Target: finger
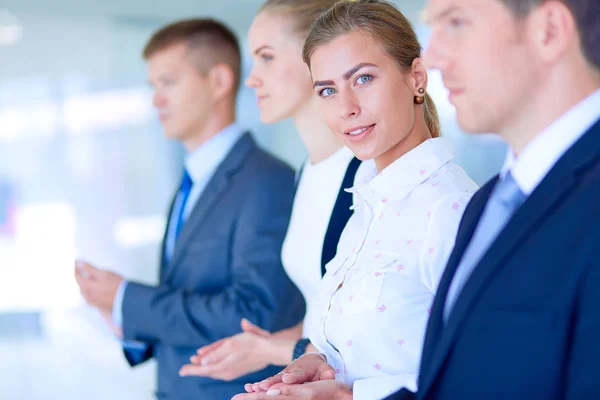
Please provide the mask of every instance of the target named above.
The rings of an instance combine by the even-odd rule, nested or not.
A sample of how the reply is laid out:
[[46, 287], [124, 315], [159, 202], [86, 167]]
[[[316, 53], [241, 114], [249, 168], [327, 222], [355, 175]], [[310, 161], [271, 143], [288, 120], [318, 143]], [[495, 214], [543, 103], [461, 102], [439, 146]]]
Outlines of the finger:
[[84, 278], [93, 280], [97, 279], [100, 272], [101, 271], [90, 264], [86, 262], [78, 260], [77, 262], [76, 260], [76, 267]]
[[334, 380], [335, 378], [335, 371], [329, 365], [327, 366], [331, 368], [320, 372], [321, 373], [316, 376], [318, 376], [318, 380]]
[[75, 273], [75, 277], [76, 281], [80, 287], [86, 283], [86, 279], [82, 274], [80, 269], [76, 268]]
[[297, 391], [302, 389], [302, 385], [287, 385], [283, 383], [278, 384], [274, 385], [265, 393], [268, 395], [289, 395], [298, 394]]
[[183, 377], [190, 376], [206, 376], [216, 378], [215, 374], [223, 371], [218, 370], [213, 367], [206, 367], [198, 365], [190, 364], [185, 364], [179, 371], [179, 376]]
[[208, 354], [203, 357], [201, 357], [200, 364], [206, 366], [215, 364], [223, 362], [227, 359], [230, 359], [234, 353], [234, 351], [230, 345], [227, 345], [227, 339], [223, 343], [218, 346]]
[[244, 318], [241, 322], [241, 327], [243, 331], [248, 333], [252, 333], [256, 335], [264, 337], [268, 337], [272, 335], [271, 334], [270, 332], [259, 327], [253, 324], [248, 320]]
[[301, 369], [294, 369], [283, 373], [281, 379], [283, 383], [288, 384], [302, 384], [311, 380], [309, 376]]
[[232, 400], [285, 400], [290, 398], [283, 395], [278, 395], [274, 392], [270, 394], [265, 393], [245, 393], [239, 394], [233, 397]]
[[198, 349], [196, 353], [201, 358], [207, 355], [215, 350], [221, 346], [226, 342], [222, 339], [217, 341], [206, 346], [204, 346]]
[[272, 386], [278, 383], [282, 383], [283, 381], [282, 380], [283, 374], [278, 374], [274, 376], [266, 379], [254, 385], [253, 386], [254, 391], [266, 391]]

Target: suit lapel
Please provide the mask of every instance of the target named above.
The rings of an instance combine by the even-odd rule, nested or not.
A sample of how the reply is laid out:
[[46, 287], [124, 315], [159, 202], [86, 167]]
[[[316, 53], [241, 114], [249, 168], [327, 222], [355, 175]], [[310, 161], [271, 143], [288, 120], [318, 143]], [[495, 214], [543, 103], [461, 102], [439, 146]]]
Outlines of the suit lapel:
[[[427, 369], [428, 380], [422, 388], [426, 393], [446, 358], [449, 350], [470, 310], [477, 301], [487, 285], [530, 236], [543, 225], [543, 221], [566, 199], [577, 180], [577, 175], [594, 160], [600, 157], [600, 123], [598, 123], [589, 131], [561, 158], [526, 201], [516, 212], [484, 255], [458, 297], [445, 328], [441, 332], [438, 343], [434, 347]], [[436, 298], [437, 314], [441, 311], [446, 297], [440, 293], [440, 299]], [[445, 275], [444, 289], [446, 295], [452, 279]], [[453, 267], [455, 273], [459, 260]]]
[[213, 211], [215, 206], [229, 187], [231, 177], [237, 172], [250, 152], [256, 146], [249, 133], [245, 133], [228, 154], [215, 173], [201, 194], [193, 208], [177, 239], [171, 260], [167, 269], [166, 277], [171, 276], [175, 271], [184, 252], [182, 251], [193, 236], [197, 234], [198, 228]]
[[476, 193], [467, 207], [460, 225], [454, 248], [452, 252], [441, 280], [432, 306], [430, 319], [429, 319], [424, 343], [419, 382], [420, 387], [426, 386], [431, 375], [429, 366], [431, 365], [430, 360], [436, 348], [443, 329], [443, 315], [447, 294], [451, 283], [459, 263], [473, 235], [478, 222], [482, 214], [488, 199], [498, 180], [497, 175]]
[[163, 283], [163, 278], [164, 274], [167, 264], [165, 261], [166, 257], [166, 245], [168, 238], [168, 234], [170, 227], [173, 210], [178, 194], [179, 190], [177, 190], [174, 195], [170, 204], [165, 231], [161, 245], [160, 257], [159, 266], [160, 264], [159, 273], [159, 282]]

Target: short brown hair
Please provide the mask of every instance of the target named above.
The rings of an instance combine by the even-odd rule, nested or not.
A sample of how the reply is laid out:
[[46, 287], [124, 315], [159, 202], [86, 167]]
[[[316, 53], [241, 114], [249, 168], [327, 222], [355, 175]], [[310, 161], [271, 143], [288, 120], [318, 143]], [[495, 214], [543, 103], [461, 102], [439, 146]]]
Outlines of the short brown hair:
[[[411, 70], [413, 61], [421, 56], [421, 48], [414, 30], [407, 18], [391, 3], [381, 0], [341, 0], [316, 20], [312, 27], [304, 46], [303, 53], [304, 62], [310, 67], [310, 57], [316, 48], [326, 44], [341, 36], [357, 30], [371, 35], [382, 47], [387, 54], [393, 58], [402, 70]], [[440, 125], [436, 106], [429, 95], [425, 93], [424, 110], [425, 121], [432, 137], [440, 137]]]
[[215, 65], [221, 63], [229, 65], [233, 71], [235, 79], [235, 89], [239, 87], [241, 76], [241, 63], [240, 48], [235, 34], [221, 22], [211, 19], [194, 18], [194, 19], [179, 20], [162, 28], [153, 34], [143, 50], [143, 57], [146, 61], [158, 52], [174, 45], [183, 43], [187, 45], [188, 52], [194, 57], [194, 63], [204, 75]]
[[[581, 41], [582, 51], [587, 60], [597, 69], [600, 70], [600, 0], [558, 0], [565, 4], [571, 11], [576, 22], [580, 36]], [[529, 14], [532, 9], [549, 0], [501, 0], [517, 17], [523, 17]]]

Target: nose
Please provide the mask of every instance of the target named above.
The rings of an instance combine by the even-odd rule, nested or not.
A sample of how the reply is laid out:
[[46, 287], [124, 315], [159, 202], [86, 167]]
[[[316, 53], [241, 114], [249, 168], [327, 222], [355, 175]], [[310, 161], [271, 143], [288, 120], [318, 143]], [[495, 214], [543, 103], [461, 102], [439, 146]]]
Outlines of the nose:
[[424, 66], [428, 69], [436, 69], [443, 70], [447, 65], [447, 61], [444, 55], [444, 46], [445, 45], [441, 44], [442, 39], [439, 33], [433, 33], [430, 39], [429, 44], [424, 53], [422, 58], [424, 63]]
[[340, 97], [340, 117], [345, 120], [346, 119], [351, 119], [356, 117], [360, 115], [360, 106], [358, 100], [353, 92], [349, 91], [345, 91], [345, 94], [339, 93]]
[[261, 86], [262, 83], [260, 79], [258, 78], [254, 67], [253, 67], [248, 77], [245, 82], [245, 84], [247, 87], [255, 89]]
[[164, 106], [166, 102], [166, 100], [165, 96], [158, 92], [155, 92], [152, 99], [152, 103], [155, 108], [160, 108]]

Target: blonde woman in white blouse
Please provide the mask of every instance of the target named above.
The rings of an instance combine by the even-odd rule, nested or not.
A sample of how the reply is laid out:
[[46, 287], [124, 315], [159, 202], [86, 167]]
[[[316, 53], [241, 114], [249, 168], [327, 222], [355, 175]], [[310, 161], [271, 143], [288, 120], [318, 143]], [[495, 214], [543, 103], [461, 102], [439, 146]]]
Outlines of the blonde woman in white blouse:
[[328, 264], [318, 300], [320, 315], [312, 323], [320, 327], [310, 339], [323, 355], [304, 355], [276, 377], [246, 387], [248, 394], [238, 395], [234, 399], [380, 399], [402, 387], [416, 389], [421, 351], [430, 307], [453, 245], [461, 215], [477, 186], [460, 167], [452, 163], [454, 153], [451, 140], [439, 137], [439, 124], [433, 103], [426, 94], [427, 74], [420, 58], [420, 47], [411, 25], [395, 7], [384, 1], [340, 2], [316, 21], [304, 46], [304, 59], [311, 69], [315, 92], [319, 97], [329, 128], [341, 137], [359, 159], [374, 159], [371, 171], [363, 170], [352, 189], [355, 211], [341, 237], [336, 257]]

